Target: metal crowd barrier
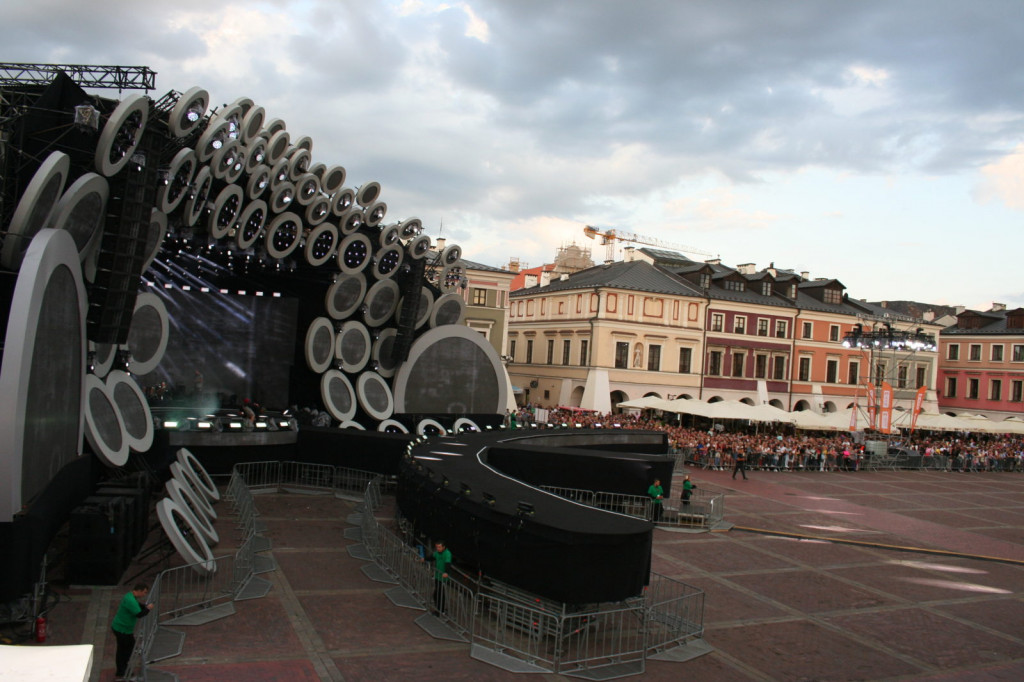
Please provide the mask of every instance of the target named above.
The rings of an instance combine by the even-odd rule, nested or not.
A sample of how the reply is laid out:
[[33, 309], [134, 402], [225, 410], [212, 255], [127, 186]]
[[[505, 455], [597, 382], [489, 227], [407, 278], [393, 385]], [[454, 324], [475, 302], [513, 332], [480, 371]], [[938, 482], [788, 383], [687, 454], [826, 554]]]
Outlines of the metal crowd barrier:
[[683, 504], [681, 499], [677, 498], [665, 501], [662, 519], [659, 524], [695, 528], [705, 528], [712, 527], [724, 520], [725, 494], [714, 492], [699, 488], [692, 491], [688, 504]]

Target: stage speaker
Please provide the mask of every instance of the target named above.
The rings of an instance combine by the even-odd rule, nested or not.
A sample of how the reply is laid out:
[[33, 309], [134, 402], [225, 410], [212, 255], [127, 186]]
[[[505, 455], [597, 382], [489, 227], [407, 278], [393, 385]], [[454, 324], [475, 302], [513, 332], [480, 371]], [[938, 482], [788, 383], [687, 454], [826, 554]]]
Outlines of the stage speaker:
[[158, 208], [165, 213], [170, 213], [175, 210], [188, 195], [189, 187], [198, 168], [198, 162], [192, 149], [188, 148], [182, 148], [173, 157], [168, 167], [166, 178], [166, 184], [158, 184], [156, 198]]
[[242, 250], [248, 250], [259, 239], [268, 215], [268, 209], [265, 201], [258, 199], [247, 202], [239, 217], [235, 238], [237, 247]]
[[239, 186], [232, 183], [223, 187], [214, 201], [212, 209], [208, 218], [207, 231], [215, 240], [225, 238], [240, 214], [243, 198], [243, 189]]
[[374, 256], [373, 273], [378, 280], [389, 278], [398, 273], [404, 257], [404, 249], [399, 245], [391, 245], [379, 249]]
[[296, 201], [303, 206], [308, 206], [321, 195], [320, 180], [311, 173], [307, 172], [299, 176], [295, 181], [296, 187]]
[[[343, 237], [339, 244], [337, 262], [340, 272], [350, 275], [362, 272], [371, 261], [372, 245], [370, 238], [361, 233], [354, 233]], [[341, 229], [342, 234], [345, 234], [345, 230]]]
[[[323, 266], [334, 254], [338, 239], [337, 227], [329, 223], [316, 224], [305, 237], [304, 255], [306, 262], [315, 267]], [[316, 204], [309, 208], [314, 208]]]
[[208, 107], [210, 99], [207, 91], [199, 87], [193, 87], [181, 95], [169, 114], [168, 125], [172, 135], [178, 138], [182, 138], [192, 133], [200, 123]]
[[353, 190], [348, 188], [336, 190], [332, 195], [331, 200], [331, 206], [332, 214], [336, 217], [341, 218], [347, 215], [352, 208], [355, 200], [355, 194]]
[[[242, 168], [244, 168], [244, 159], [241, 158], [241, 146], [238, 141], [229, 139], [220, 148], [215, 151], [210, 160], [210, 169], [215, 179], [230, 182], [229, 175], [234, 176], [237, 180], [237, 174], [240, 174]], [[241, 160], [240, 168], [236, 168], [236, 163]]]
[[367, 290], [367, 283], [364, 275], [360, 273], [353, 274], [339, 274], [334, 281], [328, 288], [325, 298], [325, 305], [328, 315], [335, 320], [345, 320], [352, 316], [361, 306]]
[[365, 209], [365, 223], [371, 227], [377, 227], [385, 218], [387, 211], [387, 204], [384, 202], [375, 202], [366, 208]]
[[359, 405], [366, 414], [379, 421], [387, 419], [392, 416], [394, 409], [394, 400], [391, 389], [385, 379], [375, 372], [365, 371], [359, 374], [356, 385], [356, 389]]
[[312, 321], [307, 331], [305, 342], [305, 356], [309, 369], [317, 373], [323, 373], [329, 368], [335, 356], [335, 332], [330, 320], [324, 317], [318, 317]]
[[340, 218], [339, 223], [342, 235], [352, 235], [365, 225], [365, 216], [363, 210], [353, 207]]
[[[265, 124], [264, 128], [259, 135], [269, 140], [272, 139], [274, 135], [285, 130], [286, 128], [285, 122], [279, 118], [269, 119]], [[288, 145], [286, 144], [282, 154], [287, 150]]]
[[325, 171], [322, 177], [322, 190], [329, 195], [334, 195], [342, 189], [346, 178], [346, 169], [339, 165], [330, 168]]
[[321, 379], [321, 397], [327, 410], [334, 418], [343, 423], [351, 421], [355, 414], [357, 407], [356, 392], [348, 378], [340, 370], [332, 369], [323, 373]]
[[400, 235], [403, 240], [410, 240], [420, 236], [423, 230], [422, 223], [419, 219], [414, 217], [402, 221], [399, 225]]
[[198, 170], [186, 196], [181, 218], [185, 226], [193, 226], [198, 221], [206, 207], [212, 186], [213, 178], [208, 165], [203, 165]]
[[[267, 164], [274, 168], [280, 162], [285, 159], [285, 155], [289, 148], [290, 144], [290, 136], [286, 130], [282, 129], [274, 133], [268, 138], [267, 153]], [[283, 168], [287, 169], [287, 162], [285, 161]]]
[[230, 141], [230, 125], [228, 121], [222, 118], [210, 118], [206, 129], [199, 138], [195, 147], [197, 159], [202, 163], [208, 163], [219, 150]]
[[260, 137], [256, 137], [254, 140], [246, 144], [245, 172], [251, 173], [257, 168], [266, 165], [267, 153], [267, 141]]
[[430, 327], [433, 328], [444, 326], [461, 324], [465, 313], [465, 302], [461, 295], [453, 293], [449, 293], [441, 296], [434, 301], [430, 315]]
[[260, 106], [250, 106], [242, 120], [240, 134], [241, 139], [244, 144], [248, 145], [252, 144], [254, 140], [260, 139], [260, 133], [264, 125], [265, 119], [265, 109]]
[[129, 540], [126, 544], [128, 560], [126, 563], [130, 564], [131, 559], [143, 546], [148, 533], [148, 509], [149, 497], [147, 489], [124, 485], [118, 485], [114, 482], [101, 485], [92, 496], [99, 497], [116, 497], [124, 499], [127, 511], [131, 519], [132, 532]]
[[289, 179], [294, 182], [298, 183], [299, 179], [308, 173], [309, 168], [311, 164], [311, 154], [307, 149], [301, 148], [297, 148], [290, 152], [288, 159], [288, 167]]
[[45, 159], [29, 182], [15, 209], [5, 235], [0, 253], [0, 265], [9, 270], [17, 270], [34, 235], [49, 223], [63, 192], [70, 166], [70, 156], [60, 152], [53, 152]]
[[[305, 224], [310, 227], [320, 225], [330, 214], [330, 200], [322, 195], [318, 195], [306, 208], [305, 213]], [[333, 229], [337, 233], [337, 227]]]
[[145, 235], [146, 239], [143, 249], [145, 256], [140, 272], [145, 273], [155, 259], [159, 252], [167, 233], [167, 218], [166, 214], [154, 208], [151, 212], [150, 217], [150, 226]]
[[264, 243], [267, 253], [270, 257], [280, 259], [287, 258], [298, 247], [302, 234], [300, 217], [294, 213], [287, 211], [274, 217], [267, 229]]
[[126, 463], [129, 455], [129, 447], [123, 417], [109, 390], [103, 380], [93, 374], [85, 374], [84, 414], [85, 420], [85, 435], [93, 453], [106, 464], [112, 467], [121, 467]]
[[104, 221], [106, 204], [109, 196], [109, 186], [106, 179], [96, 173], [86, 173], [71, 184], [61, 197], [53, 213], [50, 224], [53, 228], [66, 230], [71, 235], [82, 258], [94, 248], [102, 236], [102, 228]]
[[280, 183], [275, 187], [272, 180], [272, 187], [268, 203], [271, 210], [275, 213], [282, 213], [289, 210], [295, 199], [295, 188], [293, 184], [289, 182], [284, 182]]
[[147, 399], [134, 378], [126, 372], [120, 369], [111, 371], [106, 378], [107, 391], [113, 404], [121, 415], [125, 430], [124, 434], [129, 448], [132, 452], [146, 453], [152, 445], [154, 437], [154, 422]]
[[377, 282], [368, 289], [364, 302], [363, 319], [368, 327], [375, 328], [384, 326], [393, 315], [396, 309], [400, 293], [399, 285], [392, 279], [385, 279]]
[[380, 331], [373, 345], [371, 357], [377, 372], [384, 378], [390, 378], [394, 376], [403, 358], [396, 356], [394, 350], [398, 333], [396, 328], [390, 327]]
[[356, 191], [356, 200], [359, 205], [363, 207], [368, 207], [378, 200], [381, 192], [381, 185], [377, 182], [373, 181], [363, 185]]
[[73, 584], [96, 585], [117, 585], [126, 567], [126, 512], [123, 498], [89, 497], [84, 503], [72, 511], [69, 520], [68, 579]]
[[341, 325], [336, 335], [335, 348], [335, 357], [341, 364], [340, 369], [350, 374], [354, 374], [364, 369], [369, 361], [373, 347], [370, 334], [365, 325], [355, 320], [350, 320]]
[[170, 321], [167, 310], [162, 298], [149, 291], [137, 294], [125, 343], [131, 355], [129, 370], [136, 375], [145, 375], [154, 371], [164, 357], [170, 333]]
[[271, 170], [269, 166], [262, 164], [253, 168], [246, 184], [246, 195], [251, 201], [260, 198], [268, 188], [271, 182]]
[[122, 170], [128, 165], [141, 141], [148, 119], [151, 102], [145, 94], [133, 94], [123, 99], [109, 117], [100, 135], [94, 155], [95, 169], [102, 175], [109, 178]]

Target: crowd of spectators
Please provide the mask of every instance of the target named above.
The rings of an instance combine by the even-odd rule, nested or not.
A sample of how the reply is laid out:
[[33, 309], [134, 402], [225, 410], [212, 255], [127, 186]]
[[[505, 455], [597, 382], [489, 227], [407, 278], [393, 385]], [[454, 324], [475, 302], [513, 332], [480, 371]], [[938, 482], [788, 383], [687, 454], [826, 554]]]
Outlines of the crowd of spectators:
[[[582, 428], [622, 428], [666, 431], [672, 451], [683, 453], [688, 461], [711, 468], [731, 468], [738, 452], [746, 454], [748, 468], [756, 469], [821, 471], [856, 470], [864, 466], [869, 456], [864, 444], [855, 442], [850, 432], [830, 433], [798, 430], [786, 425], [755, 425], [725, 428], [720, 423], [708, 428], [687, 427], [643, 414], [605, 414], [575, 409], [554, 409], [547, 412], [547, 423]], [[1024, 471], [1024, 437], [1019, 435], [977, 434], [918, 431], [913, 436], [893, 438], [889, 444], [904, 453], [918, 458], [917, 466], [955, 471]], [[517, 411], [516, 420], [520, 426], [536, 422], [534, 410], [529, 405]]]

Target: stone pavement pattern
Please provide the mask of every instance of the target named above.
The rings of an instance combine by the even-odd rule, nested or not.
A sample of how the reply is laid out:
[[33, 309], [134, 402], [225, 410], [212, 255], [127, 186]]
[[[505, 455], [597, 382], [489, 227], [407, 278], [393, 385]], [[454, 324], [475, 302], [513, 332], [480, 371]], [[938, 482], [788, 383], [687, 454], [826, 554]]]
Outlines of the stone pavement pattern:
[[[649, 661], [642, 680], [938, 680], [1024, 680], [1024, 475], [1016, 473], [875, 472], [749, 472], [750, 481], [732, 480], [728, 471], [688, 470], [699, 487], [726, 491], [726, 519], [736, 527], [727, 532], [695, 534], [656, 529], [652, 570], [705, 590], [705, 640], [715, 651], [686, 663]], [[180, 627], [186, 634], [183, 655], [157, 664], [185, 681], [450, 680], [530, 680], [469, 658], [468, 645], [432, 639], [413, 622], [418, 612], [394, 606], [384, 593], [390, 586], [370, 581], [360, 570], [363, 563], [347, 554], [346, 519], [356, 504], [331, 497], [276, 494], [255, 497], [279, 569], [262, 576], [274, 584], [267, 597], [236, 603], [236, 615], [202, 626]], [[71, 588], [51, 614], [51, 644], [94, 643], [97, 647], [92, 681], [112, 680], [114, 643], [108, 626], [124, 588]], [[214, 554], [232, 553], [237, 544], [227, 518], [217, 520], [222, 540]], [[575, 679], [547, 673], [539, 679]]]

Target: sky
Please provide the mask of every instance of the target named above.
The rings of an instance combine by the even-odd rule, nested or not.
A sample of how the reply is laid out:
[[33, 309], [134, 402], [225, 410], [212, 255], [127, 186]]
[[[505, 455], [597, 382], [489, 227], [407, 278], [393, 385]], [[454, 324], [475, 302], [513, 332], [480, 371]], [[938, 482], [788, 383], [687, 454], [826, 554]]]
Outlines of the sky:
[[462, 3], [427, 0], [288, 0], [244, 1], [34, 0], [0, 3], [0, 58], [5, 62], [144, 65], [157, 71], [155, 97], [199, 85], [209, 91], [215, 107], [247, 96], [285, 123], [292, 138], [313, 138], [313, 161], [347, 168], [349, 187], [380, 181], [390, 222], [419, 216], [430, 235], [462, 246], [465, 258], [499, 267], [515, 258], [531, 267], [553, 261], [557, 248], [576, 242], [604, 261], [606, 248], [582, 234], [585, 224], [687, 247], [690, 258], [778, 267], [842, 281], [853, 299], [917, 301], [987, 310], [995, 303], [1024, 307], [1024, 5], [1018, 0], [828, 0], [800, 2], [757, 0], [468, 0]]

